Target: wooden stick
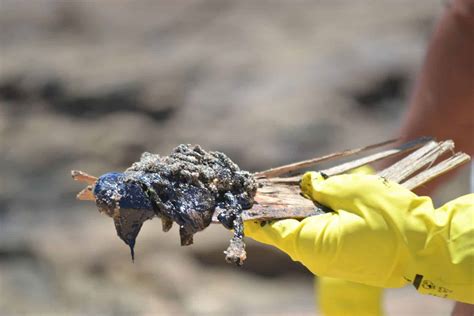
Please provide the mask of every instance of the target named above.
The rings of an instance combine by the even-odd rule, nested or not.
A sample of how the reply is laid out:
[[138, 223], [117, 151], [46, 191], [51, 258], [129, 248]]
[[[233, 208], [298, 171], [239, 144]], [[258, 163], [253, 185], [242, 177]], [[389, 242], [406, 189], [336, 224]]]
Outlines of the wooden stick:
[[422, 172], [401, 184], [403, 186], [410, 190], [412, 190], [447, 172], [453, 169], [466, 163], [471, 160], [470, 156], [464, 153], [459, 152], [445, 160], [430, 168]]
[[[405, 153], [409, 152], [431, 142], [436, 143], [430, 139], [432, 138], [421, 137], [392, 149], [390, 149], [348, 162], [326, 169], [319, 171], [329, 176], [340, 174], [367, 164], [375, 162], [384, 159], [396, 156]], [[296, 184], [301, 180], [301, 176], [296, 176], [292, 177], [285, 177], [269, 178], [268, 181], [279, 183]]]
[[[243, 211], [242, 216], [244, 220], [256, 220], [261, 221], [290, 218], [300, 219], [305, 217], [323, 214], [331, 210], [325, 208], [312, 202], [312, 201], [301, 196], [300, 189], [298, 184], [293, 184], [273, 183], [265, 180], [262, 188], [257, 193], [255, 200], [256, 203], [252, 209]], [[470, 156], [464, 153], [456, 153], [455, 155], [422, 172], [401, 184], [408, 189], [412, 190], [429, 181], [453, 169], [466, 163], [470, 160]], [[432, 161], [429, 155], [426, 161]], [[427, 165], [421, 163], [418, 165]]]
[[432, 141], [406, 157], [389, 167], [379, 173], [380, 176], [395, 182], [400, 183], [411, 175], [427, 165], [432, 163], [439, 157], [447, 151], [454, 149], [454, 142], [450, 140], [439, 142], [440, 143]]
[[347, 150], [340, 152], [330, 154], [320, 157], [310, 159], [269, 169], [267, 170], [255, 173], [254, 176], [258, 178], [265, 177], [269, 178], [274, 177], [278, 177], [285, 174], [301, 169], [309, 167], [317, 163], [343, 157], [353, 155], [365, 151], [373, 149], [387, 145], [395, 142], [398, 139], [394, 139], [386, 141], [380, 143], [359, 148]]
[[95, 201], [96, 201], [95, 197], [93, 193], [93, 186], [91, 185], [89, 185], [82, 190], [76, 195], [76, 199], [80, 200]]
[[[302, 218], [325, 213], [329, 210], [302, 196], [299, 184], [301, 176], [289, 177], [275, 177], [271, 175], [280, 175], [305, 168], [314, 165], [315, 163], [352, 155], [371, 149], [377, 148], [395, 141], [391, 140], [382, 143], [332, 154], [283, 166], [254, 174], [260, 186], [255, 197], [255, 203], [252, 209], [246, 210], [242, 213], [243, 220], [256, 220], [261, 221], [288, 218]], [[378, 174], [388, 179], [399, 183], [411, 190], [454, 168], [463, 164], [470, 160], [469, 154], [458, 153], [451, 157], [409, 179], [408, 178], [426, 165], [431, 164], [442, 154], [453, 149], [454, 145], [450, 140], [438, 143], [427, 137], [423, 137], [394, 148], [377, 153], [323, 170], [321, 171], [330, 176], [336, 175], [375, 161], [412, 151], [412, 150], [420, 148], [408, 156]], [[89, 185], [77, 195], [78, 200], [95, 200], [92, 190], [97, 178], [86, 173], [73, 170], [71, 174], [74, 180], [84, 182]], [[217, 222], [217, 210], [213, 218], [213, 222]]]
[[[314, 202], [303, 197], [300, 193], [301, 191], [299, 186], [293, 186], [274, 184], [270, 184], [272, 185], [260, 187], [257, 193], [254, 206], [248, 210], [244, 210], [242, 216], [244, 220], [269, 220], [279, 218], [303, 218], [314, 215], [323, 214], [324, 212], [315, 206]], [[214, 214], [214, 219], [217, 219], [218, 214]]]
[[83, 182], [88, 183], [86, 184], [92, 185], [96, 182], [98, 178], [94, 176], [88, 174], [82, 171], [76, 170], [72, 170], [71, 173], [72, 178], [76, 181]]
[[[301, 196], [299, 186], [300, 176], [295, 177], [268, 179], [262, 180], [264, 190], [260, 188], [255, 199], [256, 205], [250, 210], [243, 211], [243, 220], [267, 220], [287, 218], [303, 218], [321, 214], [331, 210], [324, 210], [319, 206]], [[454, 149], [454, 143], [450, 140], [438, 143], [434, 141], [429, 141], [425, 145], [395, 164], [386, 169], [381, 171], [378, 175], [383, 175], [386, 179], [399, 183], [423, 167], [434, 162], [440, 156], [447, 151]], [[426, 170], [409, 180], [405, 181], [402, 185], [411, 190], [454, 168], [463, 164], [470, 160], [469, 155], [459, 153], [431, 168]], [[391, 149], [327, 169], [322, 171], [328, 175], [334, 175], [339, 174], [374, 161], [392, 156], [394, 150]], [[399, 147], [405, 148], [402, 152], [410, 150], [416, 141], [405, 144]]]
[[393, 157], [411, 151], [424, 145], [428, 142], [432, 142], [432, 140], [428, 138], [422, 137], [410, 142], [401, 145], [393, 149], [391, 149], [365, 157], [352, 161], [343, 164], [327, 169], [320, 171], [329, 176], [345, 173], [346, 172], [365, 165], [371, 163], [387, 158]]

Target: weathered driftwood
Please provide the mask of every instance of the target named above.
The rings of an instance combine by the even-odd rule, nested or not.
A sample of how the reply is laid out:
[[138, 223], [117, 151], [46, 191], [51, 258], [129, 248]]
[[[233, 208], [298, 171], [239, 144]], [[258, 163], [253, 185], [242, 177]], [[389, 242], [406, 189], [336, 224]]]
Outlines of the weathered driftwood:
[[[325, 174], [331, 176], [344, 173], [353, 169], [388, 158], [407, 153], [426, 145], [426, 144], [431, 142], [436, 143], [431, 138], [423, 137], [398, 146], [398, 147], [389, 149], [360, 158], [343, 163], [324, 170], [318, 170]], [[290, 184], [298, 184], [301, 178], [301, 174], [297, 176], [289, 177], [276, 177], [266, 178], [267, 181]], [[301, 166], [292, 170], [293, 172], [307, 167], [308, 166]], [[336, 159], [343, 156], [334, 155], [332, 159]], [[292, 165], [296, 167], [297, 163]], [[317, 158], [311, 160], [317, 160]], [[375, 145], [371, 147], [374, 148]], [[323, 157], [330, 156], [328, 155]]]
[[433, 164], [436, 159], [444, 154], [445, 152], [454, 150], [454, 142], [450, 140], [439, 142], [432, 141], [413, 153], [389, 167], [378, 173], [379, 175], [383, 177], [399, 183], [406, 179], [424, 166]]
[[[156, 189], [143, 183], [122, 182], [115, 174], [107, 174], [99, 179], [80, 171], [71, 171], [73, 179], [86, 183], [87, 187], [77, 195], [77, 199], [96, 201], [100, 210], [113, 217], [118, 236], [129, 246], [133, 261], [135, 240], [144, 221], [156, 216], [161, 218], [164, 231], [168, 231], [174, 221], [180, 224], [181, 245], [191, 245], [193, 234], [207, 227], [211, 216], [213, 222], [222, 224], [226, 227], [233, 227], [234, 235], [226, 252], [226, 261], [240, 266], [246, 258], [243, 221], [248, 220], [262, 221], [289, 218], [303, 218], [322, 214], [332, 211], [326, 207], [303, 197], [300, 188], [301, 175], [289, 177], [281, 177], [289, 172], [302, 171], [318, 162], [359, 154], [370, 149], [376, 149], [395, 141], [391, 140], [386, 142], [311, 159], [271, 169], [251, 175], [247, 172], [235, 177], [221, 177], [225, 170], [232, 175], [231, 168], [218, 169], [213, 177], [203, 176], [215, 188], [219, 181], [232, 179], [221, 188], [234, 187], [249, 182], [243, 191], [237, 190], [233, 196], [231, 190], [225, 193], [228, 204], [218, 203], [219, 207], [215, 208], [217, 198], [200, 199], [195, 190], [183, 197], [184, 203], [176, 198], [169, 208], [170, 213], [164, 212], [160, 208], [156, 208], [151, 203], [163, 203], [159, 198], [153, 199]], [[360, 158], [343, 163], [321, 171], [328, 176], [333, 176], [379, 160], [406, 153], [407, 156], [378, 174], [386, 179], [397, 182], [406, 187], [412, 189], [470, 160], [468, 155], [461, 153], [453, 154], [454, 145], [452, 141], [437, 142], [428, 138], [421, 138], [394, 148], [388, 149]], [[201, 155], [204, 151], [197, 147], [186, 151], [190, 146], [182, 145], [179, 149], [180, 156], [190, 152], [189, 159], [168, 156], [166, 161], [154, 161], [157, 171], [169, 171], [171, 166], [179, 162], [179, 172], [184, 166], [193, 172], [200, 166], [209, 169], [209, 163], [217, 159], [216, 166], [221, 167], [227, 163], [222, 157], [209, 155], [205, 164], [196, 159], [192, 154], [198, 150]], [[161, 193], [172, 192], [178, 186], [182, 195], [182, 185], [196, 189], [180, 176], [176, 176], [170, 181], [160, 183], [161, 187], [166, 186]], [[151, 201], [149, 205], [140, 209], [121, 207], [122, 196], [126, 196], [125, 200], [145, 202], [147, 195]], [[249, 205], [256, 190], [252, 208], [241, 212], [242, 208], [236, 206], [234, 202], [245, 197], [249, 199], [242, 205]], [[438, 157], [449, 151], [454, 155], [432, 167]], [[188, 207], [202, 201], [210, 206], [203, 211]], [[200, 173], [196, 172], [195, 181], [201, 181]], [[173, 213], [173, 217], [167, 216], [173, 212], [185, 210], [183, 213]], [[190, 219], [186, 222], [182, 220], [183, 216]], [[145, 172], [139, 174], [149, 176], [144, 167]], [[206, 184], [199, 182], [204, 190]], [[134, 193], [132, 185], [139, 194]], [[189, 225], [190, 229], [186, 230], [185, 225]], [[420, 170], [428, 165], [428, 169]], [[154, 173], [161, 179], [161, 175]], [[149, 164], [147, 159], [144, 164]]]
[[[330, 176], [342, 173], [366, 164], [397, 155], [410, 152], [417, 148], [414, 152], [378, 173], [386, 179], [396, 182], [411, 190], [469, 161], [471, 157], [464, 153], [458, 153], [430, 168], [437, 158], [448, 152], [452, 152], [455, 144], [450, 140], [439, 142], [434, 141], [429, 138], [420, 138], [406, 144], [332, 167], [321, 171]], [[302, 218], [325, 213], [322, 207], [301, 196], [299, 184], [302, 175], [289, 177], [263, 177], [262, 175], [275, 174], [282, 175], [281, 171], [290, 172], [308, 167], [308, 161], [323, 161], [316, 158], [302, 162], [271, 169], [269, 171], [257, 173], [261, 187], [258, 189], [254, 205], [251, 209], [243, 211], [243, 220], [256, 220], [260, 221], [287, 218]], [[333, 154], [325, 156], [325, 161], [350, 155], [348, 150], [344, 155]], [[364, 150], [358, 149], [353, 153], [359, 153]], [[419, 172], [413, 178], [408, 177]], [[279, 170], [279, 172], [275, 173], [271, 170]], [[421, 171], [427, 165], [428, 169]], [[375, 145], [370, 148], [381, 147]]]
[[[378, 174], [388, 180], [394, 181], [411, 190], [471, 160], [470, 156], [464, 153], [454, 153], [454, 143], [450, 140], [438, 142], [428, 137], [423, 137], [393, 148], [387, 149], [322, 170], [318, 170], [329, 176], [337, 175], [367, 164], [399, 155], [408, 154], [407, 156], [385, 169], [378, 172]], [[254, 174], [260, 186], [256, 194], [254, 206], [250, 209], [243, 211], [243, 220], [257, 220], [262, 221], [267, 220], [289, 218], [301, 218], [326, 213], [323, 207], [302, 196], [299, 186], [301, 175], [286, 177], [281, 177], [286, 174], [301, 171], [320, 162], [351, 156], [394, 143], [395, 139], [377, 144], [344, 151], [323, 156], [274, 168]], [[92, 188], [97, 178], [80, 171], [72, 171], [72, 178], [85, 183], [89, 185], [76, 196], [81, 200], [96, 200], [92, 193]], [[447, 153], [451, 152], [452, 156], [433, 166], [436, 160]], [[214, 215], [213, 222], [217, 222], [218, 211]]]
[[90, 200], [94, 202], [95, 198], [93, 194], [93, 187], [98, 178], [94, 176], [92, 176], [82, 171], [74, 170], [72, 170], [71, 173], [72, 178], [77, 181], [86, 183], [88, 185], [75, 196], [79, 200]]
[[269, 169], [264, 171], [258, 172], [254, 174], [257, 178], [263, 177], [268, 178], [274, 178], [288, 173], [315, 165], [315, 164], [334, 159], [352, 155], [366, 151], [384, 146], [393, 143], [397, 141], [397, 139], [393, 139], [387, 141], [359, 148], [341, 151], [341, 152], [334, 153], [323, 156], [310, 159]]
[[455, 168], [470, 161], [470, 156], [464, 153], [460, 152], [455, 154], [447, 159], [442, 161], [436, 165], [419, 173], [419, 174], [404, 182], [400, 184], [411, 190], [424, 184], [445, 173], [446, 173]]

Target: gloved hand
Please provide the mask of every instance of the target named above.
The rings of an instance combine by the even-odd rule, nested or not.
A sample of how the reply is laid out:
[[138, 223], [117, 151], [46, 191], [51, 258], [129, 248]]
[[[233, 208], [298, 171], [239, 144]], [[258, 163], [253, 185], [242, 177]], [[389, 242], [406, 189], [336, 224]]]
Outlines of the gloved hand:
[[369, 316], [379, 316], [384, 315], [382, 307], [382, 300], [383, 288], [371, 286], [345, 280], [326, 277], [315, 277], [314, 288], [315, 286], [315, 299], [318, 304], [319, 312], [324, 316], [341, 316], [346, 315]]
[[[383, 315], [382, 306], [382, 300], [383, 288], [371, 286], [346, 280], [320, 276], [315, 279], [315, 298], [318, 303], [321, 314], [327, 316], [353, 315], [366, 316], [376, 316]], [[347, 172], [351, 174], [376, 174], [375, 170], [369, 165], [365, 165]]]
[[448, 203], [439, 209], [434, 209], [430, 197], [420, 197], [399, 185], [376, 176], [355, 174], [334, 176], [326, 180], [318, 173], [311, 172], [304, 175], [301, 184], [302, 192], [308, 197], [336, 211], [307, 218], [301, 221], [293, 219], [275, 221], [262, 227], [258, 222], [249, 221], [245, 223], [245, 235], [261, 242], [275, 246], [289, 255], [294, 260], [300, 262], [316, 275], [327, 276], [380, 287], [400, 287], [411, 282], [419, 292], [453, 299], [474, 304], [474, 194], [466, 195]]

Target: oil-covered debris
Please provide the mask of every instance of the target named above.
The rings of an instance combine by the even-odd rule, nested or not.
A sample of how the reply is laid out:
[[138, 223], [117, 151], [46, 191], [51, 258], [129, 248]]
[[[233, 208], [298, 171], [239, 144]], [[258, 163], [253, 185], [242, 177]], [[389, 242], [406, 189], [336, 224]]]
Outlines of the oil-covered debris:
[[104, 212], [108, 215], [113, 218], [118, 236], [130, 247], [132, 259], [134, 259], [134, 247], [136, 238], [142, 226], [143, 222], [154, 217], [155, 213], [153, 209], [151, 200], [145, 194], [141, 186], [134, 183], [127, 183], [125, 180], [125, 174], [121, 173], [108, 173], [101, 176], [97, 181], [94, 188], [94, 195], [99, 211]]
[[157, 216], [161, 218], [164, 231], [168, 231], [174, 222], [179, 225], [182, 246], [193, 244], [193, 234], [206, 228], [211, 222], [214, 212], [219, 211], [218, 219], [226, 228], [234, 229], [234, 235], [226, 252], [226, 261], [241, 265], [245, 259], [245, 245], [243, 241], [243, 225], [241, 216], [242, 210], [251, 208], [257, 188], [257, 183], [250, 173], [242, 170], [224, 154], [219, 152], [206, 152], [198, 146], [182, 145], [176, 147], [171, 155], [161, 157], [157, 154], [143, 153], [140, 161], [135, 163], [123, 173], [109, 173], [102, 175], [96, 182], [93, 191], [99, 210], [113, 217], [118, 236], [130, 247], [133, 259], [135, 241], [144, 221]]

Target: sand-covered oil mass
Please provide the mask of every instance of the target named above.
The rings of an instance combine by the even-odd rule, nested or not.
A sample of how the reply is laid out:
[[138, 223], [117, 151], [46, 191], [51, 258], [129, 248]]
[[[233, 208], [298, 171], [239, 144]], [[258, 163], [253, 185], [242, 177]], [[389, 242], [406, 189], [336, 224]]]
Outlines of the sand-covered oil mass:
[[243, 242], [243, 228], [241, 216], [242, 210], [251, 208], [257, 188], [257, 183], [250, 173], [242, 170], [224, 154], [220, 152], [207, 152], [198, 146], [180, 145], [168, 157], [144, 152], [139, 161], [135, 163], [123, 173], [108, 173], [101, 176], [95, 184], [94, 193], [98, 208], [113, 218], [118, 236], [130, 247], [133, 259], [135, 241], [144, 221], [157, 216], [162, 220], [164, 231], [168, 231], [174, 222], [180, 226], [181, 245], [189, 245], [193, 243], [193, 234], [206, 228], [211, 223], [214, 212], [219, 211], [218, 219], [226, 228], [234, 229], [234, 235], [226, 255], [226, 260], [241, 265], [245, 259], [245, 246]]

